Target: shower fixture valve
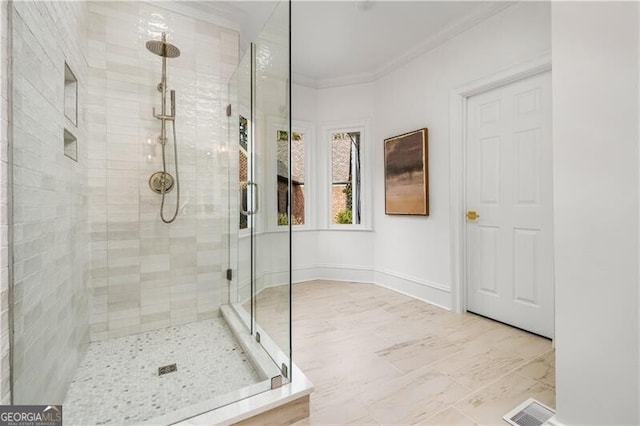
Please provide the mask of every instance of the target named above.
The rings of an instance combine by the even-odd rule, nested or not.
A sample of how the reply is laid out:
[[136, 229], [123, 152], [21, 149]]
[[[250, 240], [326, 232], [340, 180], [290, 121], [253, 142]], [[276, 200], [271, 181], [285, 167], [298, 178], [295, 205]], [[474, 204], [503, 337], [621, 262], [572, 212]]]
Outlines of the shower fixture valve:
[[168, 173], [166, 173], [159, 171], [152, 174], [149, 180], [149, 185], [152, 191], [158, 194], [167, 193], [173, 189], [174, 185], [174, 180], [173, 176]]

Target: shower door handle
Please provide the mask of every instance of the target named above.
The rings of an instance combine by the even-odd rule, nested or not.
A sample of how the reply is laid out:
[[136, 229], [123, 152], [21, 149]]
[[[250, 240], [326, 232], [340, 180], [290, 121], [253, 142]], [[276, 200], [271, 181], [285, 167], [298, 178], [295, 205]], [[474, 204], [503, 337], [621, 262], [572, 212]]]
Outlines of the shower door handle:
[[[241, 182], [239, 190], [239, 209], [242, 214], [246, 216], [256, 214], [258, 211], [258, 185], [254, 182]], [[243, 208], [244, 194], [243, 192], [246, 188], [248, 193], [249, 186], [254, 188], [251, 192], [252, 204], [251, 203], [252, 208], [246, 210]]]
[[[239, 210], [241, 214], [247, 216], [251, 213], [243, 208], [245, 197], [244, 191], [248, 188], [248, 182], [242, 182], [240, 183], [239, 192]], [[247, 203], [248, 205], [248, 201], [247, 199]]]
[[253, 192], [252, 190], [252, 196], [254, 203], [252, 203], [253, 208], [252, 209], [251, 214], [256, 214], [258, 211], [259, 200], [258, 187], [257, 183], [253, 182], [250, 182], [247, 184], [253, 186], [254, 190]]

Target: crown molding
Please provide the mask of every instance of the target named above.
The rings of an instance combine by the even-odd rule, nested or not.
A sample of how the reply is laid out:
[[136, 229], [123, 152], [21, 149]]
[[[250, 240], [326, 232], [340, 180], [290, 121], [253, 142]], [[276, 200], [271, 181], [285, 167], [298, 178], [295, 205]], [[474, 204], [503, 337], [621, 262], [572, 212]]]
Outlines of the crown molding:
[[318, 89], [316, 80], [305, 76], [303, 75], [292, 72], [292, 83], [295, 84], [309, 88]]
[[493, 16], [516, 4], [512, 2], [498, 2], [500, 3], [486, 4], [456, 20], [442, 30], [422, 42], [418, 45], [380, 67], [374, 73], [377, 79], [406, 64], [452, 39], [462, 33], [466, 32], [480, 23]]
[[317, 89], [321, 89], [373, 82], [401, 67], [461, 34], [469, 30], [480, 23], [493, 16], [518, 3], [516, 2], [498, 2], [484, 5], [467, 14], [462, 16], [440, 31], [404, 53], [387, 62], [382, 66], [371, 72], [324, 79], [315, 79], [300, 75], [293, 74], [293, 82], [305, 86]]
[[292, 73], [292, 82], [299, 85], [315, 89], [321, 89], [345, 86], [369, 83], [374, 82], [377, 78], [374, 73], [365, 73], [345, 76], [328, 79], [317, 80], [296, 73]]

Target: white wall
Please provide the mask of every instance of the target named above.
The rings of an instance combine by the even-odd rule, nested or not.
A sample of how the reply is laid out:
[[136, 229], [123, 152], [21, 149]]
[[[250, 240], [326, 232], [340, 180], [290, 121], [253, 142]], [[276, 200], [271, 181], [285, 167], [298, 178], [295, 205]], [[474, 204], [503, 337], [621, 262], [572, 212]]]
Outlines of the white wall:
[[[309, 225], [310, 230], [297, 232], [294, 226], [292, 262], [294, 282], [316, 279], [330, 279], [369, 282], [373, 282], [373, 232], [369, 230], [336, 230], [328, 229], [330, 210], [326, 193], [329, 180], [329, 151], [325, 133], [326, 127], [348, 125], [360, 122], [371, 122], [374, 106], [374, 88], [372, 84], [362, 84], [345, 87], [317, 90], [293, 84], [292, 93], [292, 103], [293, 119], [315, 124], [316, 133], [312, 143], [308, 144], [309, 154], [313, 156], [307, 173], [310, 183], [305, 189], [307, 198], [313, 197], [310, 201], [315, 206], [312, 210], [312, 221]], [[370, 131], [363, 141], [362, 155], [373, 159], [374, 136]], [[371, 207], [364, 206], [364, 214], [369, 214], [369, 222], [372, 222]], [[372, 171], [363, 169], [362, 174], [372, 176]], [[363, 157], [363, 165], [367, 163]]]
[[[316, 278], [316, 268], [318, 253], [318, 231], [298, 231], [294, 229], [292, 236], [292, 250], [293, 282], [299, 282]], [[317, 140], [317, 114], [318, 109], [317, 102], [317, 90], [296, 84], [292, 84], [292, 116], [293, 120], [308, 122], [316, 125], [316, 134], [312, 135], [312, 146], [306, 146], [307, 154], [315, 157], [319, 154], [314, 142]], [[305, 169], [305, 199], [306, 203], [318, 203], [320, 198], [317, 190], [312, 183], [317, 172], [312, 177], [313, 169]], [[318, 214], [305, 207], [305, 213], [308, 217], [311, 212], [314, 217]], [[313, 168], [317, 169], [320, 165], [320, 161], [312, 161]], [[317, 229], [315, 221], [308, 224], [311, 229]], [[294, 62], [291, 67], [296, 67]]]
[[555, 241], [556, 299], [556, 384], [557, 421], [562, 424], [639, 424], [638, 287], [639, 160], [638, 156], [639, 72], [638, 3], [553, 3], [552, 45], [553, 49]]
[[[323, 137], [321, 129], [326, 123], [366, 117], [372, 118], [373, 132], [369, 148], [373, 158], [372, 169], [373, 197], [372, 216], [373, 233], [322, 231], [312, 236], [305, 233], [294, 236], [294, 250], [299, 245], [310, 246], [309, 240], [316, 238], [317, 252], [313, 256], [294, 255], [294, 269], [312, 264], [338, 263], [356, 267], [369, 266], [369, 274], [353, 271], [339, 275], [346, 279], [365, 278], [423, 299], [447, 308], [451, 307], [451, 282], [449, 216], [449, 98], [452, 89], [497, 72], [509, 66], [550, 53], [550, 4], [531, 2], [512, 6], [421, 56], [405, 66], [372, 83], [318, 90], [294, 86], [293, 119], [313, 120], [314, 113], [319, 138]], [[430, 217], [386, 216], [384, 210], [383, 139], [422, 127], [429, 127], [429, 143]], [[326, 151], [316, 152], [317, 163], [321, 168], [326, 162]], [[331, 258], [336, 251], [344, 255]], [[328, 274], [319, 274], [323, 279]]]
[[[378, 269], [394, 275], [405, 274], [403, 289], [445, 307], [451, 307], [450, 285], [451, 281], [449, 218], [449, 98], [451, 89], [492, 74], [506, 67], [543, 54], [550, 50], [550, 5], [543, 3], [521, 3], [509, 8], [381, 79], [376, 83], [375, 137], [377, 145], [375, 174], [376, 201], [375, 205], [376, 241], [375, 264]], [[412, 217], [388, 216], [384, 214], [384, 202], [383, 139], [422, 127], [429, 127], [429, 187], [430, 217]], [[377, 281], [384, 282], [388, 277], [377, 275]]]

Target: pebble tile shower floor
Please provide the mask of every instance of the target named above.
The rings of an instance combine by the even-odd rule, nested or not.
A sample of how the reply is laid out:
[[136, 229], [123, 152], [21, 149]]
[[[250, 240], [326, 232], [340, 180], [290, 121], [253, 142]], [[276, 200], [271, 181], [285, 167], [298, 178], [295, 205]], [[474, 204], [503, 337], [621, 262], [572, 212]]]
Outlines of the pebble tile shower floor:
[[[259, 376], [221, 317], [178, 326], [109, 340], [90, 343], [88, 351], [71, 384], [64, 403], [64, 422], [68, 425], [118, 425], [139, 423], [167, 413], [244, 387], [259, 382]], [[177, 371], [158, 377], [158, 367], [177, 363]]]

